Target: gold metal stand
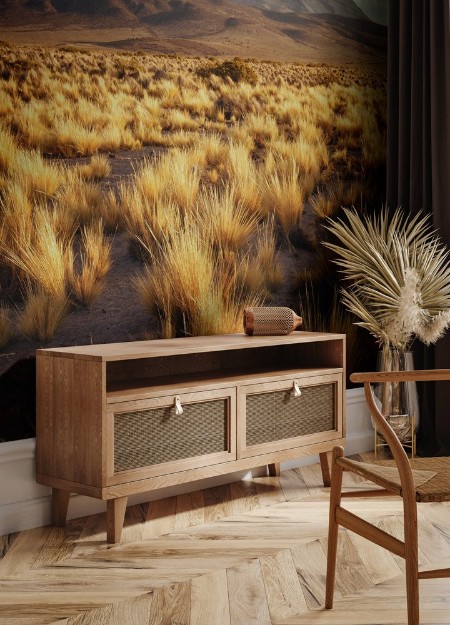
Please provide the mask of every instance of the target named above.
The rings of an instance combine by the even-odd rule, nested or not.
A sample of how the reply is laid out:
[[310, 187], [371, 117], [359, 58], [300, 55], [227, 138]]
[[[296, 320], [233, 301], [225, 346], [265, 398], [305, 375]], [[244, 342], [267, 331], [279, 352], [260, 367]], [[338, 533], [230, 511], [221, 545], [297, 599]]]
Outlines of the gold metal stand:
[[[405, 449], [410, 450], [411, 458], [414, 458], [416, 454], [416, 436], [414, 422], [414, 418], [412, 415], [411, 420], [411, 438], [402, 443], [402, 445]], [[374, 427], [374, 445], [375, 459], [379, 458], [378, 457], [378, 449], [388, 447], [388, 445], [382, 436], [378, 432]]]

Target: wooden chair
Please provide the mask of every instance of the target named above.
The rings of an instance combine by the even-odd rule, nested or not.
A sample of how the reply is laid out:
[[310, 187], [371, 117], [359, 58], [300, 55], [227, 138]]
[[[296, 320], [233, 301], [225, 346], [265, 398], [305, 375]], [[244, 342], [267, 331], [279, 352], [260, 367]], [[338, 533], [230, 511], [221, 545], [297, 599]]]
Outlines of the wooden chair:
[[[450, 569], [438, 569], [418, 572], [418, 545], [417, 502], [441, 502], [450, 500], [450, 458], [444, 457], [415, 459], [410, 462], [396, 435], [379, 410], [375, 401], [371, 383], [411, 381], [433, 381], [450, 380], [450, 370], [423, 370], [421, 371], [363, 373], [351, 374], [351, 381], [364, 384], [366, 400], [377, 428], [384, 438], [392, 453], [393, 460], [372, 464], [356, 461], [343, 457], [343, 447], [335, 447], [333, 451], [330, 502], [326, 591], [326, 608], [333, 608], [338, 531], [339, 524], [352, 531], [404, 558], [406, 566], [406, 587], [408, 618], [408, 625], [419, 625], [419, 579], [445, 577], [450, 577]], [[352, 513], [341, 506], [341, 497], [350, 496], [373, 496], [386, 494], [400, 495], [403, 499], [404, 527], [404, 541], [399, 540]], [[358, 491], [349, 493], [341, 493], [343, 471], [351, 471], [379, 485], [382, 489]]]

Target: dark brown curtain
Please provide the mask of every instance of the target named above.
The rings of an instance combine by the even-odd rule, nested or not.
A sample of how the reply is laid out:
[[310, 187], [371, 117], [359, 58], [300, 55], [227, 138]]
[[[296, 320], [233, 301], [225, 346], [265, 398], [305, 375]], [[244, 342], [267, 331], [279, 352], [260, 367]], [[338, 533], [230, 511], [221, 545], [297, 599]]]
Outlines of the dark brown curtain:
[[[420, 210], [426, 211], [446, 245], [450, 247], [450, 27], [449, 0], [389, 0], [388, 49], [388, 144], [387, 167], [387, 204], [392, 208], [400, 205], [413, 214]], [[450, 383], [426, 385], [419, 389], [421, 397], [421, 424], [418, 435], [418, 448], [421, 453], [450, 455]], [[415, 362], [417, 368], [450, 368], [450, 332], [433, 347], [425, 348], [420, 345], [415, 346]]]

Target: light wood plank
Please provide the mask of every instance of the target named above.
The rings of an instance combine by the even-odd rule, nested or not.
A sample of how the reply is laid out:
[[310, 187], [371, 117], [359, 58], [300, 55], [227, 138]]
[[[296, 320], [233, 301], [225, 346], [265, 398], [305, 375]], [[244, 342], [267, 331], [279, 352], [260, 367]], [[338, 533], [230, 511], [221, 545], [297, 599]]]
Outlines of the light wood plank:
[[230, 504], [231, 499], [230, 494], [230, 489], [229, 485], [222, 485], [210, 488], [203, 490], [204, 506], [204, 520], [206, 524], [231, 515], [232, 511]]
[[307, 465], [299, 468], [298, 470], [304, 481], [307, 487], [308, 491], [311, 496], [322, 494], [328, 494], [329, 490], [324, 487], [321, 469], [319, 464], [315, 464], [311, 465]]
[[12, 545], [19, 534], [20, 533], [12, 533], [8, 535], [0, 536], [0, 561], [2, 560]]
[[121, 542], [125, 543], [136, 542], [142, 540], [147, 512], [147, 505], [137, 504], [139, 505], [128, 506], [126, 509], [122, 534]]
[[[308, 609], [311, 610], [324, 605], [325, 599], [325, 585], [326, 555], [320, 540], [315, 540], [292, 548], [292, 557], [301, 588], [305, 598]], [[336, 589], [336, 596], [340, 596], [339, 589]]]
[[295, 567], [290, 550], [283, 550], [273, 555], [263, 556], [260, 560], [261, 569], [264, 582], [270, 615], [272, 622], [278, 622], [283, 620], [300, 612], [307, 611], [308, 607], [297, 576]]
[[227, 571], [227, 576], [229, 595], [231, 599], [230, 608], [230, 621], [231, 625], [272, 625], [271, 622], [261, 570], [260, 563], [256, 561], [253, 563], [232, 568]]
[[190, 582], [179, 584], [173, 584], [157, 590], [153, 593], [153, 600], [150, 607], [149, 614], [149, 625], [190, 625], [190, 599], [191, 593]]
[[371, 580], [374, 584], [378, 584], [401, 574], [402, 570], [395, 558], [389, 551], [379, 546], [352, 532], [348, 532], [348, 537], [353, 544]]
[[191, 493], [182, 494], [177, 497], [177, 501], [175, 523], [175, 531], [179, 531], [189, 527], [202, 524], [204, 521], [204, 510], [203, 491], [199, 490]]
[[15, 539], [5, 556], [0, 561], [0, 576], [5, 577], [18, 574], [31, 569], [34, 563], [39, 556], [41, 550], [47, 541], [48, 535], [48, 528], [43, 527], [22, 531]]
[[174, 495], [174, 497], [167, 498], [149, 503], [147, 514], [142, 536], [143, 540], [161, 536], [173, 532], [175, 528], [175, 520], [177, 499]]
[[261, 478], [254, 478], [259, 503], [260, 507], [271, 506], [275, 504], [284, 502], [285, 498], [283, 490], [281, 487], [279, 477], [263, 477]]
[[[67, 538], [62, 530], [48, 527], [20, 533], [13, 542], [4, 538], [1, 544], [11, 545], [0, 566], [17, 550], [7, 567], [12, 576], [0, 575], [0, 625], [171, 625], [178, 623], [193, 625], [266, 625], [270, 623], [356, 625], [404, 625], [406, 618], [405, 575], [392, 576], [400, 570], [397, 558], [350, 532], [340, 530], [336, 597], [333, 611], [316, 610], [323, 602], [326, 561], [325, 553], [328, 524], [328, 495], [319, 489], [311, 496], [298, 471], [298, 484], [293, 470], [287, 480], [298, 500], [260, 507], [254, 482], [240, 483], [223, 502], [219, 490], [202, 492], [201, 515], [211, 521], [203, 525], [187, 525], [171, 535], [155, 537], [146, 525], [159, 520], [157, 511], [147, 513], [145, 524], [142, 505], [127, 509], [123, 544], [108, 548], [105, 541], [105, 513], [67, 523]], [[426, 569], [449, 566], [450, 508], [448, 504], [425, 504], [419, 507], [422, 546], [421, 560]], [[360, 499], [345, 500], [345, 507], [401, 539], [404, 532], [400, 499], [382, 497], [376, 500]], [[421, 625], [450, 625], [450, 579], [420, 581]], [[170, 521], [162, 517], [161, 524], [174, 530], [176, 512], [173, 501], [165, 507]], [[320, 479], [319, 465], [310, 474], [310, 489], [314, 492], [314, 479]], [[234, 514], [222, 516], [227, 505]], [[301, 612], [299, 588], [305, 600]], [[153, 595], [158, 593], [158, 604], [154, 604]], [[145, 531], [149, 537], [142, 542]], [[271, 478], [257, 478], [262, 482]]]
[[305, 496], [309, 496], [306, 485], [302, 476], [298, 469], [289, 469], [281, 472], [279, 479], [280, 485], [283, 491], [286, 501], [297, 501], [305, 498]]
[[153, 592], [142, 596], [138, 597], [132, 601], [125, 601], [95, 609], [78, 616], [68, 619], [67, 625], [149, 625], [149, 615], [153, 598]]
[[226, 570], [224, 569], [193, 579], [191, 583], [191, 604], [190, 621], [191, 625], [230, 625], [230, 608], [228, 591], [227, 576]]
[[74, 545], [72, 541], [75, 536], [81, 532], [81, 525], [72, 525], [70, 535], [70, 539], [65, 529], [56, 527], [48, 527], [45, 541], [40, 548], [36, 558], [31, 566], [32, 569], [37, 569], [51, 565], [70, 557], [73, 551]]
[[259, 507], [259, 500], [256, 491], [256, 487], [252, 480], [242, 480], [236, 482], [230, 483], [230, 506], [232, 515], [240, 514], [251, 511]]

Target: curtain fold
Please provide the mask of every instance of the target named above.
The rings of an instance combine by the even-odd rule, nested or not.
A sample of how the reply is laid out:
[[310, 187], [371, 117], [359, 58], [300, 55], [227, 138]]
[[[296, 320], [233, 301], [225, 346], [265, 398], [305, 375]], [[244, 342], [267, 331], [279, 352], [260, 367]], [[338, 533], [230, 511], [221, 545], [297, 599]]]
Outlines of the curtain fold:
[[[388, 47], [388, 129], [387, 152], [387, 204], [392, 209], [399, 205], [412, 214], [422, 210], [430, 215], [430, 222], [437, 228], [443, 241], [450, 249], [450, 21], [449, 0], [389, 0]], [[421, 402], [421, 425], [418, 435], [419, 452], [450, 455], [450, 385], [441, 383], [434, 385], [425, 385], [420, 388]], [[415, 346], [415, 359], [417, 368], [450, 368], [450, 333], [433, 347]]]

